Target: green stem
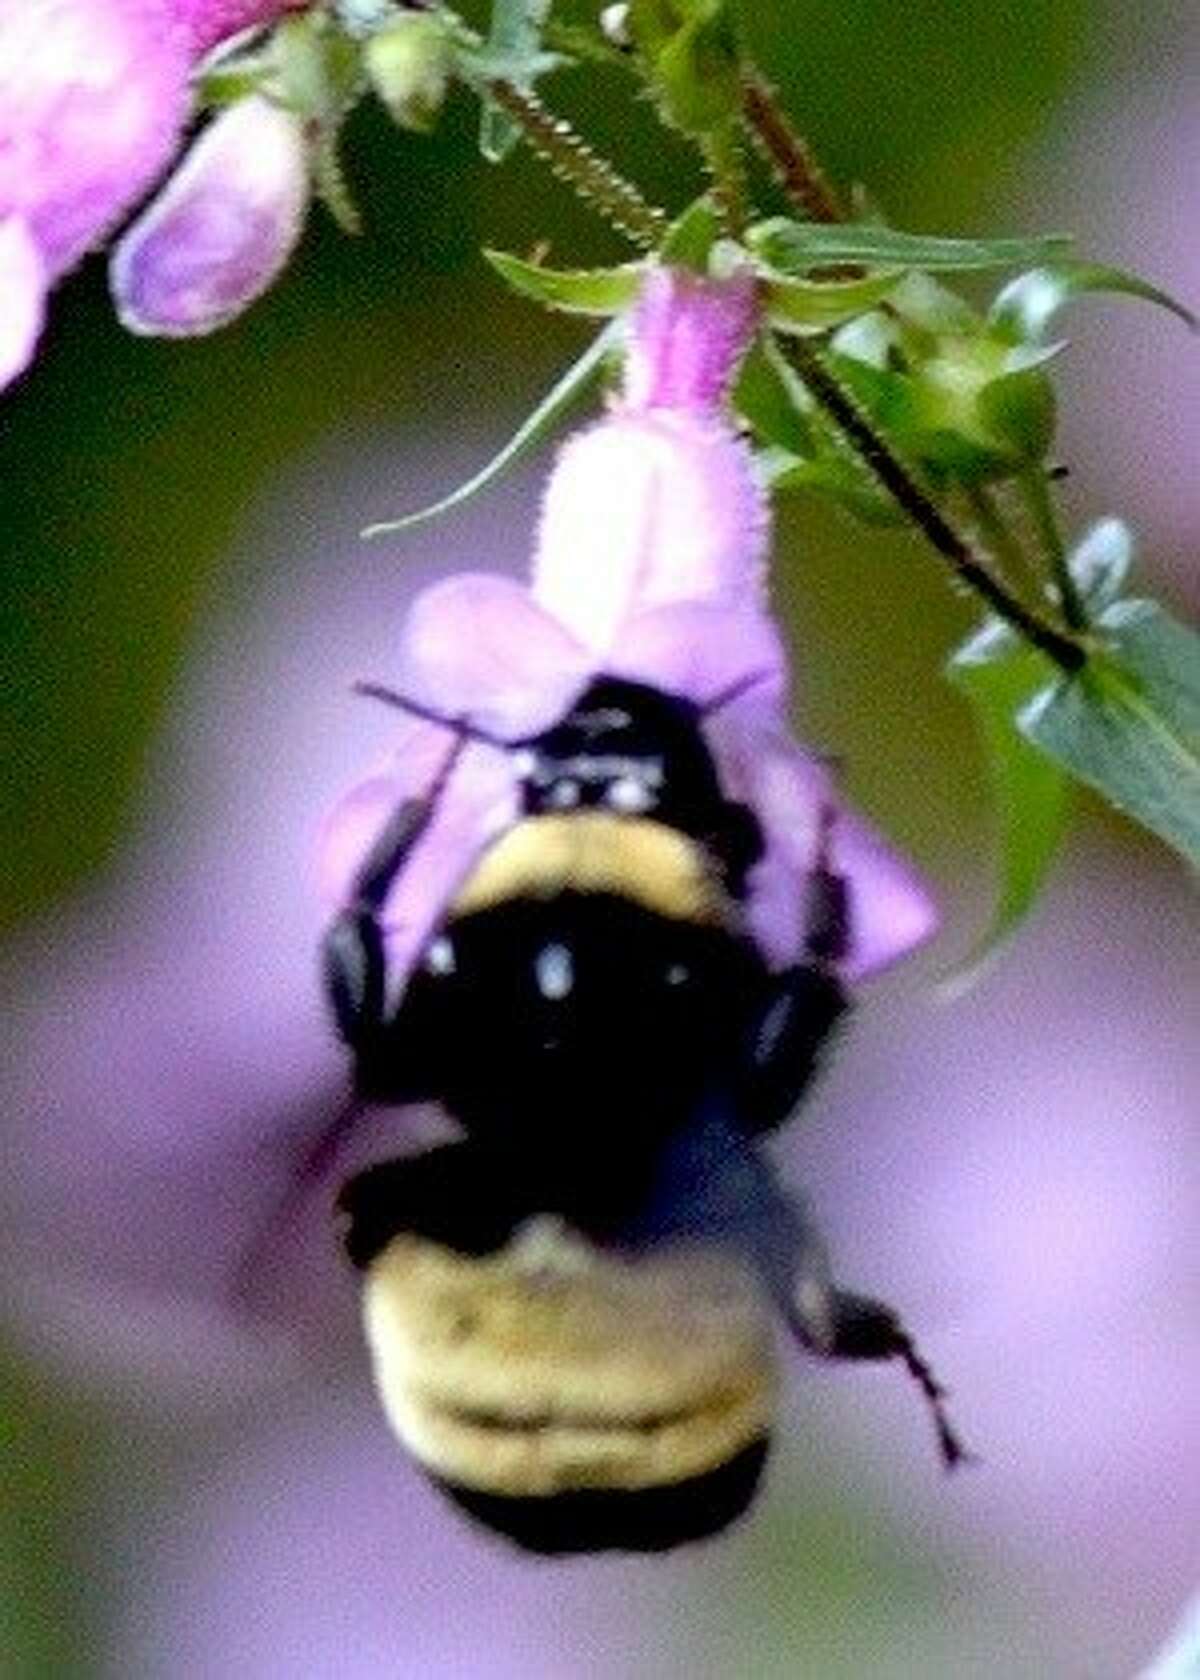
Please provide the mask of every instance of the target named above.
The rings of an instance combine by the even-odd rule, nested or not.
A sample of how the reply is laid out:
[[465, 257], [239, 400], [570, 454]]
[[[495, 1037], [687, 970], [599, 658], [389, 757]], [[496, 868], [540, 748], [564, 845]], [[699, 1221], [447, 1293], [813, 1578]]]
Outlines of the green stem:
[[1022, 474], [1019, 483], [1036, 529], [1042, 551], [1050, 567], [1064, 618], [1070, 629], [1078, 634], [1087, 632], [1089, 622], [1086, 607], [1070, 571], [1065, 547], [1049, 482], [1043, 469], [1035, 466]]
[[1080, 670], [1086, 662], [1086, 651], [1073, 636], [1068, 636], [1024, 606], [992, 573], [985, 558], [953, 527], [830, 370], [821, 352], [806, 339], [792, 338], [787, 348], [812, 396], [830, 416], [867, 467], [949, 565], [961, 582], [980, 596], [997, 615], [1068, 674]]
[[1017, 582], [1029, 593], [1036, 592], [1038, 579], [1020, 541], [1001, 508], [995, 495], [981, 484], [967, 487], [966, 497], [979, 534], [984, 544], [1009, 579]]

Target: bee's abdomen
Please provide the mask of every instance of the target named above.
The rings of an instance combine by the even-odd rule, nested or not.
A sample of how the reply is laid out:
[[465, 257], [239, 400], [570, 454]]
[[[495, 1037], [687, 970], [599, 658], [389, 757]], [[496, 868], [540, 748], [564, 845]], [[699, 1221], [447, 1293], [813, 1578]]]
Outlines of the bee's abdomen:
[[369, 1269], [364, 1292], [365, 1319], [381, 1399], [395, 1430], [433, 1478], [478, 1519], [534, 1550], [660, 1549], [719, 1530], [745, 1508], [759, 1479], [770, 1425], [774, 1383], [769, 1317], [757, 1282], [738, 1259], [718, 1249], [681, 1245], [633, 1257], [603, 1253], [554, 1221], [531, 1221], [497, 1254], [473, 1258], [413, 1236], [399, 1236]]

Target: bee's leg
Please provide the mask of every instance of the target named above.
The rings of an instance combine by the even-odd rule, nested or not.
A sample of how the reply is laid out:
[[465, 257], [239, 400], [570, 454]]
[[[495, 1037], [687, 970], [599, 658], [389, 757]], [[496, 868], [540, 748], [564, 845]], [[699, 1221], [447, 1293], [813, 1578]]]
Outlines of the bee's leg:
[[820, 1357], [835, 1360], [900, 1360], [918, 1386], [930, 1409], [943, 1462], [949, 1470], [973, 1459], [950, 1421], [946, 1406], [946, 1393], [895, 1310], [881, 1301], [831, 1286], [820, 1300], [806, 1299], [800, 1279], [789, 1315], [790, 1326], [803, 1346]]
[[769, 992], [755, 1027], [751, 1049], [751, 1076], [745, 1102], [746, 1116], [752, 1131], [769, 1130], [783, 1123], [794, 1110], [818, 1068], [822, 1051], [851, 1004], [837, 972], [849, 949], [852, 929], [849, 881], [832, 867], [830, 851], [834, 812], [828, 805], [820, 815], [816, 853], [806, 883], [802, 961], [771, 977]]
[[439, 800], [460, 753], [465, 737], [459, 736], [425, 795], [402, 801], [385, 824], [355, 876], [349, 900], [330, 925], [322, 941], [321, 956], [324, 985], [341, 1038], [355, 1051], [367, 1072], [373, 1041], [377, 1039], [386, 1012], [386, 971], [381, 911], [390, 891], [435, 814]]

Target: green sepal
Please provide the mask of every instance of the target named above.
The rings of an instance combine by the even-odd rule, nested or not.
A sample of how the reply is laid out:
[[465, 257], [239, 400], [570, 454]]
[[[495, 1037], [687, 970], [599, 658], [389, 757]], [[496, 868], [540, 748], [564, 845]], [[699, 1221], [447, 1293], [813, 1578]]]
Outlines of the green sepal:
[[765, 448], [778, 448], [792, 457], [808, 458], [814, 454], [817, 446], [812, 418], [813, 406], [808, 392], [769, 336], [760, 336], [743, 358], [731, 395], [732, 408], [749, 427], [756, 442]]
[[221, 108], [238, 103], [242, 99], [266, 91], [274, 71], [267, 54], [256, 53], [252, 55], [219, 61], [202, 70], [192, 83], [197, 106], [206, 109]]
[[885, 299], [894, 288], [899, 277], [897, 272], [885, 271], [862, 278], [839, 281], [816, 281], [793, 278], [760, 266], [757, 270], [764, 310], [770, 323], [780, 332], [808, 336], [827, 331], [873, 309]]
[[1195, 330], [1197, 320], [1190, 310], [1162, 290], [1132, 274], [1112, 267], [1071, 260], [1044, 264], [1018, 276], [1001, 290], [992, 304], [986, 320], [993, 335], [1006, 343], [1017, 344], [1039, 341], [1053, 317], [1071, 299], [1085, 293], [1122, 294], [1148, 301], [1166, 309]]
[[995, 903], [985, 932], [947, 982], [955, 990], [971, 982], [1026, 919], [1039, 898], [1060, 849], [1069, 810], [1069, 779], [1061, 766], [1029, 742], [1016, 726], [1016, 715], [1044, 685], [1053, 670], [1046, 658], [993, 618], [988, 620], [948, 661], [947, 676], [969, 702], [988, 762], [997, 832], [998, 880]]
[[549, 391], [508, 442], [480, 471], [439, 501], [394, 520], [378, 522], [360, 532], [364, 539], [396, 534], [436, 518], [461, 505], [502, 478], [506, 472], [557, 431], [565, 420], [603, 379], [608, 363], [617, 353], [622, 341], [622, 323], [611, 321]]
[[1054, 388], [1050, 380], [1036, 368], [1002, 374], [982, 387], [977, 398], [977, 413], [982, 429], [1002, 446], [1012, 466], [1033, 465], [1043, 461], [1051, 449], [1056, 431], [1057, 407]]
[[733, 122], [741, 105], [741, 65], [737, 40], [726, 0], [630, 0], [628, 29], [665, 121], [687, 135], [705, 136]]
[[670, 225], [659, 246], [658, 255], [662, 262], [703, 274], [708, 272], [710, 254], [723, 233], [721, 219], [711, 196], [705, 194], [693, 201]]
[[1193, 865], [1200, 865], [1200, 636], [1149, 600], [1128, 599], [1115, 601], [1100, 614], [1093, 628], [1103, 641], [1079, 673], [1060, 677], [1029, 700], [1016, 717], [1022, 733], [1076, 778], [1095, 788], [1107, 801], [1175, 848]]
[[856, 458], [829, 449], [813, 458], [796, 457], [784, 449], [770, 448], [757, 455], [758, 469], [767, 487], [776, 495], [807, 491], [842, 508], [860, 522], [879, 528], [908, 527], [908, 517], [884, 491]]
[[786, 274], [802, 275], [815, 269], [850, 264], [862, 266], [953, 272], [1012, 267], [1023, 264], [1049, 262], [1070, 248], [1070, 238], [1058, 235], [1023, 238], [962, 239], [908, 233], [875, 224], [831, 224], [802, 222], [780, 217], [758, 223], [747, 232], [748, 247], [768, 265]]
[[603, 318], [617, 315], [628, 309], [636, 299], [641, 283], [642, 265], [634, 263], [612, 268], [568, 271], [551, 270], [503, 252], [485, 249], [482, 255], [513, 290], [545, 306], [562, 312]]

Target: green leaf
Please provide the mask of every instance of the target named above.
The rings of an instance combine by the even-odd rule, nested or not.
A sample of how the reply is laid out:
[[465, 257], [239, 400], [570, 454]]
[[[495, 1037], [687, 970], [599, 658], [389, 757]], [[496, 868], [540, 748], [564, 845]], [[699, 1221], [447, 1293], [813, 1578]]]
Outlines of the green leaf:
[[750, 249], [770, 266], [792, 276], [818, 268], [846, 264], [908, 268], [936, 271], [971, 271], [1048, 261], [1068, 250], [1070, 239], [1057, 235], [1023, 238], [964, 239], [912, 234], [873, 224], [819, 224], [774, 217], [751, 228], [746, 238]]
[[1015, 725], [1016, 714], [1043, 687], [1051, 668], [1045, 658], [993, 618], [956, 651], [947, 667], [947, 675], [971, 705], [989, 765], [997, 825], [999, 877], [995, 904], [986, 930], [949, 983], [955, 989], [969, 983], [1021, 925], [1037, 901], [1060, 848], [1068, 811], [1068, 780], [1063, 768], [1028, 742]]
[[1124, 294], [1152, 302], [1176, 315], [1193, 329], [1197, 326], [1196, 316], [1168, 294], [1136, 276], [1115, 268], [1067, 259], [1039, 266], [1013, 280], [996, 296], [987, 318], [994, 335], [1013, 344], [1039, 340], [1048, 325], [1062, 306], [1076, 296], [1086, 293]]
[[366, 539], [398, 533], [436, 518], [464, 503], [497, 481], [531, 451], [552, 434], [602, 378], [606, 364], [621, 342], [621, 323], [613, 322], [608, 325], [546, 395], [505, 446], [474, 476], [437, 502], [395, 520], [379, 522], [364, 529], [360, 535]]
[[1200, 637], [1148, 600], [1125, 600], [1108, 607], [1097, 624], [1107, 643], [1078, 674], [1060, 678], [1033, 697], [1017, 716], [1023, 733], [1074, 775], [1183, 854], [1192, 864], [1200, 864]]
[[803, 336], [821, 332], [840, 325], [875, 308], [894, 288], [900, 276], [897, 271], [886, 271], [855, 280], [821, 282], [794, 278], [759, 267], [758, 272], [764, 309], [771, 323], [779, 331]]
[[[491, 22], [484, 51], [486, 59], [502, 61], [506, 66], [503, 77], [522, 90], [527, 89], [544, 66], [539, 64], [542, 26], [550, 9], [551, 0], [493, 0]], [[480, 150], [488, 162], [499, 163], [510, 153], [520, 134], [512, 118], [486, 99], [481, 117]]]
[[566, 271], [551, 270], [506, 253], [485, 249], [482, 255], [515, 291], [553, 309], [569, 313], [603, 317], [619, 314], [628, 308], [637, 296], [641, 281], [642, 265], [634, 263], [606, 269]]

